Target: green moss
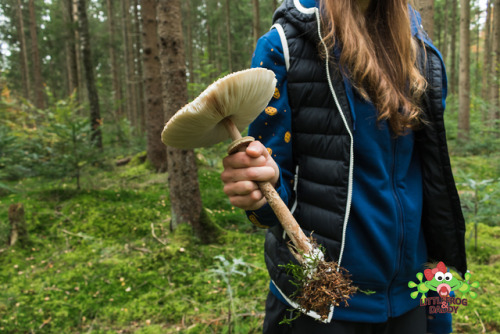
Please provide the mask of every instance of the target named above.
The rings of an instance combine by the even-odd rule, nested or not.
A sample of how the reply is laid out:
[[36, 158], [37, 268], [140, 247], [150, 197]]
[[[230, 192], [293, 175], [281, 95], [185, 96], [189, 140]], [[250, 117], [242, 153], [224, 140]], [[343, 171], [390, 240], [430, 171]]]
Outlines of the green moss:
[[[165, 175], [153, 173], [142, 164], [135, 166], [125, 166], [103, 171], [97, 168], [82, 179], [82, 191], [77, 191], [64, 181], [39, 178], [29, 178], [7, 183], [15, 192], [0, 197], [0, 231], [8, 227], [8, 206], [20, 202], [24, 205], [31, 246], [25, 249], [20, 247], [8, 249], [2, 243], [0, 257], [0, 332], [13, 333], [29, 332], [33, 329], [41, 333], [115, 333], [119, 332], [158, 333], [224, 333], [228, 331], [227, 314], [228, 306], [227, 285], [209, 273], [216, 264], [215, 256], [221, 255], [229, 260], [240, 258], [253, 269], [246, 276], [236, 277], [231, 281], [236, 317], [233, 333], [260, 333], [269, 280], [264, 261], [263, 248], [266, 231], [253, 229], [242, 210], [232, 207], [224, 193], [219, 170], [212, 167], [201, 168], [198, 174], [207, 223], [212, 222], [218, 242], [205, 245], [193, 232], [191, 226], [183, 224], [173, 233], [169, 228], [170, 207]], [[495, 296], [499, 293], [500, 261], [496, 258], [499, 236], [498, 226], [479, 224], [478, 253], [472, 251], [473, 243], [468, 244], [469, 265], [474, 279], [480, 282], [479, 296], [467, 307], [459, 310], [455, 320], [457, 331], [474, 333], [483, 330], [474, 310], [478, 312], [486, 328], [493, 332], [499, 327]], [[461, 160], [458, 166], [486, 178], [491, 176], [494, 165], [484, 158], [476, 158], [483, 168]], [[156, 239], [152, 236], [151, 223], [155, 229]], [[474, 226], [469, 223], [467, 234]]]

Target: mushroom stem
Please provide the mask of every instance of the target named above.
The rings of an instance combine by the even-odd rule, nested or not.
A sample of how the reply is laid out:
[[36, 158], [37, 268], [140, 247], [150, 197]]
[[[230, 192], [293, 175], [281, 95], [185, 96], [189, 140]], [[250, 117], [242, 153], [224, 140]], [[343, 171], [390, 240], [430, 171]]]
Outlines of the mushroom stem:
[[[310, 255], [313, 248], [309, 240], [304, 233], [288, 208], [276, 191], [273, 185], [269, 182], [256, 182], [284, 229], [299, 253], [292, 251], [292, 253], [299, 262], [303, 264], [304, 263], [304, 259], [300, 253], [306, 255]], [[230, 118], [226, 118], [222, 121], [233, 142], [242, 138], [242, 137], [239, 131]]]
[[222, 120], [222, 122], [223, 124], [230, 137], [233, 141], [235, 141], [242, 138], [240, 131], [237, 128], [233, 121], [228, 117], [227, 117]]

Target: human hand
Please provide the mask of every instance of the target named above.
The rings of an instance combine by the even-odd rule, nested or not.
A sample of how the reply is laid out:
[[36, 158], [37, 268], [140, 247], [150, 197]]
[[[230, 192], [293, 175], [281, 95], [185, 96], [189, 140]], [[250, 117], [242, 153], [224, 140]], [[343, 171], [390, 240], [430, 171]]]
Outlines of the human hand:
[[275, 187], [279, 178], [279, 169], [276, 163], [262, 143], [258, 141], [254, 141], [249, 144], [245, 151], [235, 153], [224, 158], [223, 162], [224, 170], [220, 177], [224, 183], [224, 191], [229, 198], [231, 204], [245, 210], [257, 210], [265, 204], [266, 200], [255, 181], [260, 181], [269, 182]]

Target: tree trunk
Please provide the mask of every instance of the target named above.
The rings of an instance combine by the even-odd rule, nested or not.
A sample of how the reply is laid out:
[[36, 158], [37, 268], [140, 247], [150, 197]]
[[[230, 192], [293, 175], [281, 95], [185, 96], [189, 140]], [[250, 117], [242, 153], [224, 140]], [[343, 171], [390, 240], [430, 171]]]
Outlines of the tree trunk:
[[135, 79], [137, 98], [137, 112], [138, 122], [141, 136], [146, 130], [144, 108], [144, 95], [143, 72], [143, 58], [141, 55], [142, 50], [141, 49], [142, 44], [141, 37], [141, 25], [140, 20], [139, 5], [138, 0], [134, 0], [133, 4], [134, 10], [134, 39], [135, 47], [134, 47], [136, 74]]
[[448, 49], [449, 45], [448, 40], [449, 18], [449, 0], [445, 0], [445, 2], [443, 12], [444, 16], [443, 33], [443, 41], [441, 51], [443, 59], [446, 65], [446, 60], [448, 53]]
[[18, 37], [20, 45], [20, 60], [22, 76], [23, 88], [23, 94], [24, 98], [29, 100], [30, 98], [31, 81], [30, 80], [28, 59], [27, 52], [26, 41], [24, 27], [24, 18], [22, 10], [23, 6], [22, 5], [21, 0], [17, 0], [17, 4], [18, 28]]
[[230, 13], [230, 1], [226, 0], [225, 10], [226, 14], [226, 26], [227, 44], [227, 48], [228, 66], [228, 70], [230, 73], [233, 72], [232, 65], [232, 55], [231, 57], [232, 52], [231, 33], [231, 29], [230, 24], [231, 26]]
[[137, 126], [136, 94], [134, 79], [135, 78], [134, 56], [132, 45], [132, 40], [130, 24], [130, 4], [129, 0], [121, 0], [122, 10], [122, 27], [123, 35], [125, 68], [126, 96], [125, 106], [126, 108], [128, 118], [133, 126]]
[[37, 29], [35, 9], [34, 0], [29, 0], [30, 23], [31, 47], [31, 51], [33, 68], [34, 82], [35, 104], [37, 108], [41, 109], [45, 109], [44, 85], [41, 70], [41, 61], [39, 53], [37, 35]]
[[217, 72], [220, 74], [222, 72], [222, 68], [221, 59], [223, 46], [222, 45], [222, 35], [221, 28], [219, 25], [217, 28], [217, 45], [216, 64]]
[[107, 0], [107, 11], [108, 19], [109, 39], [108, 41], [109, 45], [109, 52], [111, 64], [111, 69], [113, 81], [113, 90], [114, 98], [113, 98], [115, 110], [115, 115], [118, 120], [123, 114], [122, 90], [119, 78], [119, 74], [116, 55], [115, 50], [115, 38], [116, 32], [115, 27], [113, 5], [112, 0]]
[[157, 171], [162, 172], [166, 171], [166, 148], [161, 141], [161, 133], [165, 123], [164, 121], [162, 91], [161, 67], [158, 50], [158, 41], [156, 11], [156, 0], [141, 0], [142, 13], [143, 37], [144, 76], [145, 92], [147, 141], [147, 158]]
[[[208, 55], [208, 59], [210, 64], [214, 64], [215, 63], [214, 59], [215, 57], [214, 52], [214, 48], [212, 44], [212, 39], [213, 41], [212, 34], [212, 29], [210, 25], [209, 20], [207, 20], [206, 23], [207, 49]], [[210, 74], [209, 79], [211, 83], [215, 78], [215, 74], [216, 75], [213, 70]]]
[[273, 13], [276, 11], [277, 7], [277, 0], [274, 0], [272, 1], [273, 5]]
[[458, 123], [458, 139], [463, 141], [469, 138], [470, 120], [470, 32], [469, 28], [470, 24], [470, 7], [469, 0], [461, 0], [460, 27], [460, 50], [459, 73], [459, 100]]
[[[159, 44], [163, 90], [163, 102], [166, 120], [170, 119], [176, 112], [187, 103], [186, 69], [181, 22], [181, 10], [179, 0], [160, 0], [157, 7]], [[210, 242], [213, 238], [212, 233], [207, 233], [207, 227], [202, 210], [202, 202], [198, 182], [196, 160], [193, 150], [183, 150], [167, 147], [168, 178], [172, 215], [171, 226], [174, 230], [180, 223], [189, 223], [193, 228], [194, 233], [205, 242]]]
[[[491, 106], [490, 117], [491, 123], [496, 125], [496, 129], [498, 129], [498, 124], [496, 123], [500, 118], [499, 84], [500, 76], [500, 0], [495, 0], [494, 4], [493, 19], [493, 37], [491, 62], [492, 76], [490, 88], [489, 101]], [[497, 135], [498, 138], [498, 132]]]
[[65, 23], [66, 31], [65, 35], [66, 43], [65, 41], [66, 59], [67, 76], [68, 84], [68, 93], [71, 94], [76, 90], [78, 90], [78, 72], [75, 43], [75, 33], [73, 11], [73, 0], [63, 0], [61, 8], [63, 13], [63, 18]]
[[451, 0], [452, 2], [451, 28], [451, 39], [450, 48], [451, 54], [450, 77], [449, 83], [450, 85], [450, 92], [456, 95], [457, 91], [456, 87], [457, 85], [457, 76], [456, 55], [457, 27], [457, 12], [458, 0]]
[[479, 87], [481, 79], [480, 76], [480, 60], [479, 62], [480, 55], [481, 29], [480, 24], [481, 14], [481, 10], [478, 6], [476, 9], [475, 19], [477, 28], [476, 32], [475, 53], [475, 61], [476, 65], [475, 67], [474, 90], [474, 95], [478, 95], [480, 94]]
[[255, 49], [258, 40], [260, 36], [260, 21], [259, 4], [259, 0], [252, 0], [253, 8], [253, 48]]
[[[80, 35], [79, 30], [77, 27], [74, 31], [75, 52], [75, 56], [78, 80], [78, 100], [81, 105], [87, 100], [87, 93], [85, 81], [85, 77], [83, 65], [82, 60], [82, 54], [80, 40]], [[73, 7], [72, 10], [73, 17], [73, 21], [78, 28], [79, 24], [79, 17], [77, 0], [67, 0], [72, 2]]]
[[[194, 74], [193, 49], [192, 25], [191, 14], [191, 0], [185, 0], [184, 2], [186, 6], [186, 19], [185, 17], [186, 23], [186, 40], [187, 44], [186, 45], [188, 68], [188, 75], [190, 84], [195, 82]], [[207, 29], [207, 36], [209, 35], [209, 31]], [[208, 19], [207, 22], [208, 25]]]
[[[491, 82], [491, 71], [492, 73], [491, 64], [492, 36], [492, 0], [488, 0], [486, 10], [486, 20], [484, 28], [484, 37], [483, 70], [481, 84], [481, 96], [483, 100], [487, 100], [489, 95], [489, 89]], [[486, 114], [483, 114], [483, 121], [487, 120], [486, 119]]]
[[11, 204], [9, 208], [8, 215], [9, 220], [11, 227], [11, 229], [8, 240], [8, 246], [14, 246], [19, 240], [20, 246], [25, 246], [28, 241], [28, 232], [25, 219], [25, 215], [23, 206], [20, 202], [16, 204]]
[[91, 52], [91, 45], [86, 7], [86, 0], [78, 0], [79, 26], [79, 31], [81, 40], [83, 67], [84, 65], [85, 78], [90, 110], [90, 120], [92, 128], [92, 140], [97, 147], [102, 149], [102, 136], [101, 127], [102, 120], [100, 114], [99, 100], [95, 80], [93, 62]]
[[417, 0], [416, 2], [417, 6], [417, 10], [420, 12], [422, 20], [422, 24], [424, 28], [431, 40], [435, 39], [434, 38], [434, 0]]

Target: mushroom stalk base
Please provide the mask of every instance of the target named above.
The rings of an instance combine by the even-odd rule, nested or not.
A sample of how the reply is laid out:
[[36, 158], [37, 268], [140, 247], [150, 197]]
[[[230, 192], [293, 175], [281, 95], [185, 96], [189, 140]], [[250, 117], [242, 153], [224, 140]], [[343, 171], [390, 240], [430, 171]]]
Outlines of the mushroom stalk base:
[[[313, 248], [309, 240], [304, 233], [286, 205], [276, 191], [273, 185], [269, 182], [257, 182], [260, 189], [289, 237], [296, 248], [296, 250], [291, 249], [293, 255], [300, 263], [304, 263], [303, 255], [310, 255], [313, 249]], [[228, 150], [229, 155], [235, 153], [245, 148], [249, 145], [249, 143], [255, 140], [253, 137], [242, 137], [239, 131], [231, 120], [230, 118], [224, 118], [223, 123], [230, 136], [233, 141]]]

